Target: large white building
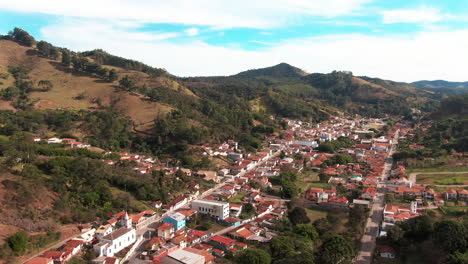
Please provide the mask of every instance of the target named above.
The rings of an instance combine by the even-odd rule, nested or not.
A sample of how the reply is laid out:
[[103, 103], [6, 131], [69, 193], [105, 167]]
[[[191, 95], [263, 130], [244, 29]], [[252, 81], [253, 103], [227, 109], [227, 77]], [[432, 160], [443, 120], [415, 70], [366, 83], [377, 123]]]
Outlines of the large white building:
[[229, 217], [229, 203], [225, 202], [209, 200], [201, 199], [197, 199], [199, 200], [194, 200], [192, 203], [192, 209], [196, 210], [200, 213], [209, 215], [220, 219], [224, 219], [228, 217]]
[[98, 256], [102, 256], [113, 257], [117, 253], [123, 249], [135, 243], [136, 239], [136, 232], [132, 225], [132, 221], [129, 217], [127, 212], [122, 220], [121, 218], [121, 223], [122, 227], [100, 238], [98, 243], [94, 246], [94, 250], [98, 253]]

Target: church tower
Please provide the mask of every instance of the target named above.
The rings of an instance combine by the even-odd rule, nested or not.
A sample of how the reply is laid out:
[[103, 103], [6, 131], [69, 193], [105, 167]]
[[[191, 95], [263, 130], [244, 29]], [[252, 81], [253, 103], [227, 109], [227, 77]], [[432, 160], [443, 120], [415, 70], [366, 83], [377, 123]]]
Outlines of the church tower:
[[129, 217], [127, 212], [125, 212], [125, 214], [123, 218], [121, 220], [120, 225], [123, 227], [127, 228], [131, 228], [132, 226], [132, 219]]

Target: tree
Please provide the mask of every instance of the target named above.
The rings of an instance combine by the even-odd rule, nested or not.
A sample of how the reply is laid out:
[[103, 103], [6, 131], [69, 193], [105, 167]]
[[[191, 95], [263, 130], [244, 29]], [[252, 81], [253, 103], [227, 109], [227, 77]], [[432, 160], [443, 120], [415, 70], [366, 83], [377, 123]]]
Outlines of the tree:
[[274, 259], [278, 259], [291, 257], [294, 253], [294, 244], [291, 236], [279, 236], [278, 237], [274, 237], [270, 242], [270, 249]]
[[313, 225], [309, 224], [299, 224], [294, 227], [294, 232], [299, 235], [307, 238], [314, 242], [318, 240], [319, 239], [319, 235], [317, 231]]
[[339, 235], [334, 235], [327, 239], [326, 239], [322, 245], [319, 249], [316, 262], [326, 264], [346, 264], [351, 263], [354, 255], [354, 251], [352, 246], [350, 242], [341, 236]]
[[35, 43], [35, 39], [27, 32], [19, 28], [15, 27], [14, 30], [9, 32], [9, 35], [11, 39], [12, 39], [21, 45], [30, 47], [34, 45]]
[[126, 91], [130, 91], [134, 89], [135, 87], [135, 80], [131, 79], [128, 75], [126, 75], [119, 81], [119, 85], [122, 90]]
[[18, 254], [24, 254], [28, 246], [28, 244], [29, 238], [27, 233], [23, 231], [19, 231], [13, 235], [8, 238], [8, 243], [10, 247], [13, 251], [14, 252]]
[[111, 83], [117, 80], [118, 78], [118, 77], [117, 73], [115, 69], [110, 69], [112, 70], [109, 70], [107, 78], [107, 81]]
[[387, 235], [388, 239], [394, 243], [398, 244], [400, 240], [404, 237], [404, 233], [403, 229], [396, 225], [394, 225], [388, 230]]
[[463, 253], [457, 252], [454, 253], [449, 255], [448, 255], [445, 262], [443, 263], [448, 264], [464, 264], [468, 263], [468, 252]]
[[295, 207], [289, 214], [288, 216], [290, 220], [294, 225], [301, 224], [306, 224], [310, 222], [310, 220], [307, 215], [307, 213], [305, 209], [301, 207]]
[[69, 67], [71, 63], [71, 54], [69, 50], [65, 49], [63, 49], [61, 53], [62, 53], [62, 64], [67, 67]]
[[435, 242], [443, 248], [448, 252], [452, 253], [456, 251], [465, 252], [468, 247], [468, 231], [465, 225], [462, 224], [453, 220], [443, 220], [436, 223], [435, 226], [435, 231], [434, 236]]
[[40, 80], [38, 83], [38, 87], [42, 88], [40, 89], [44, 91], [49, 91], [53, 88], [53, 84], [48, 80]]
[[282, 196], [285, 198], [292, 198], [296, 197], [299, 193], [300, 191], [299, 189], [294, 183], [290, 182], [286, 182], [282, 184]]
[[319, 173], [318, 177], [319, 175], [319, 178], [320, 182], [325, 183], [327, 183], [329, 180], [331, 176], [321, 172], [322, 173]]
[[270, 264], [271, 262], [271, 256], [264, 250], [256, 248], [251, 248], [249, 249], [248, 249], [240, 255], [237, 258], [236, 262], [242, 264]]

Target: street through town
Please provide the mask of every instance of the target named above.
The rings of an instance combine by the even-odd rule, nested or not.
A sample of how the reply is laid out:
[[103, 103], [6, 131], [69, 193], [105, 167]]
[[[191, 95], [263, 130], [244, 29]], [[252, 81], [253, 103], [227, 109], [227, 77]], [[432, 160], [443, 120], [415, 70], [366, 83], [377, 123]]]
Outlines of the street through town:
[[366, 223], [364, 234], [361, 239], [361, 250], [358, 255], [355, 259], [354, 263], [359, 264], [370, 264], [372, 261], [372, 257], [376, 244], [376, 239], [379, 233], [379, 227], [383, 217], [383, 212], [385, 201], [386, 187], [384, 181], [390, 174], [393, 163], [392, 155], [396, 150], [398, 139], [399, 131], [397, 131], [394, 138], [393, 142], [392, 147], [388, 154], [377, 190], [376, 196], [374, 200], [373, 204], [371, 208], [370, 215]]

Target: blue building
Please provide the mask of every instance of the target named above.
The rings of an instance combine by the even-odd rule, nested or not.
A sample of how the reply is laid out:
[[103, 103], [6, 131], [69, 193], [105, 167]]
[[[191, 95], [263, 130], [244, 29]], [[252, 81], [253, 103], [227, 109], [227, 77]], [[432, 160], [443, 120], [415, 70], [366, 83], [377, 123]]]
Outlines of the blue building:
[[184, 215], [180, 213], [176, 212], [174, 212], [165, 217], [163, 220], [164, 223], [169, 223], [173, 224], [175, 231], [177, 231], [185, 227], [186, 223], [186, 220]]

